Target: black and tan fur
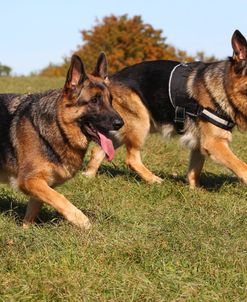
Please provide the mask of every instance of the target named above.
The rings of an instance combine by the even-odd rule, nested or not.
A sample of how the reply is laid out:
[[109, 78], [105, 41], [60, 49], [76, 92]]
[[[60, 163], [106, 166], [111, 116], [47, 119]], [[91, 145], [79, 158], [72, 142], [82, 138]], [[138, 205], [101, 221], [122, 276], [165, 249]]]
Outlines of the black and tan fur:
[[[142, 164], [140, 152], [142, 147], [149, 132], [158, 131], [167, 137], [175, 132], [174, 125], [174, 110], [168, 95], [168, 84], [170, 73], [178, 61], [157, 61], [145, 62], [126, 68], [112, 76], [108, 82], [113, 95], [113, 106], [122, 117], [125, 123], [124, 127], [114, 134], [114, 138], [116, 147], [125, 144], [127, 149], [126, 164], [138, 173], [140, 177], [150, 183], [163, 181]], [[232, 37], [233, 56], [227, 60], [213, 63], [204, 64], [203, 68], [192, 70], [187, 82], [187, 92], [192, 97], [203, 107], [208, 107], [228, 115], [240, 130], [247, 130], [247, 42], [243, 35], [237, 29]], [[200, 118], [194, 119], [187, 117], [185, 123], [185, 131], [181, 138], [182, 142], [191, 149], [188, 173], [188, 180], [191, 187], [199, 186], [199, 178], [206, 156], [225, 166], [236, 174], [243, 182], [247, 183], [247, 165], [237, 158], [228, 146], [232, 136], [231, 131], [224, 130]], [[104, 157], [104, 152], [97, 147], [92, 152], [91, 159], [85, 174], [94, 177]]]
[[104, 82], [107, 68], [105, 54], [100, 54], [93, 75], [86, 75], [83, 64], [78, 56], [74, 55], [72, 58], [66, 81], [63, 89], [34, 94], [0, 94], [0, 157], [1, 177], [2, 181], [14, 183], [18, 189], [31, 196], [24, 220], [25, 227], [34, 221], [44, 203], [52, 206], [68, 220], [79, 227], [87, 229], [91, 226], [88, 218], [62, 195], [54, 190], [53, 188], [74, 176], [77, 171], [81, 169], [84, 155], [87, 149], [88, 144], [91, 139], [97, 140], [96, 129], [108, 135], [109, 131], [119, 129], [123, 123], [118, 113], [111, 107], [111, 94]]

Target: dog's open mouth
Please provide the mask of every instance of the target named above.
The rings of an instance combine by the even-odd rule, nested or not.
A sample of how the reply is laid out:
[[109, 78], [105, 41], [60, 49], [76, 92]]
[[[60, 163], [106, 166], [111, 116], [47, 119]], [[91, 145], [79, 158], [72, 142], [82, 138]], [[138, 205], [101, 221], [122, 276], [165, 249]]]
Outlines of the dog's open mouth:
[[115, 152], [112, 141], [103, 133], [98, 130], [90, 123], [87, 123], [83, 125], [87, 135], [94, 141], [99, 144], [106, 154], [107, 159], [110, 161], [114, 158], [114, 154]]

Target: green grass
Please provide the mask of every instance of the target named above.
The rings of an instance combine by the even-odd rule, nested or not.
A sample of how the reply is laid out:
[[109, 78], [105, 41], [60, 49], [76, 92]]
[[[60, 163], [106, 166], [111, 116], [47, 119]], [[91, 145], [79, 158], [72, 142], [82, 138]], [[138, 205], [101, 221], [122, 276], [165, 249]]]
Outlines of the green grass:
[[55, 88], [59, 88], [63, 86], [65, 79], [61, 78], [52, 78], [35, 76], [31, 77], [26, 77], [20, 76], [22, 77], [15, 77], [11, 78], [7, 77], [0, 77], [0, 93], [29, 93], [31, 92], [42, 91]]
[[[247, 217], [247, 188], [225, 169], [210, 161], [206, 163], [202, 176], [203, 191], [191, 191], [185, 183], [185, 177], [187, 165], [187, 150], [178, 145], [177, 139], [165, 143], [157, 134], [149, 137], [143, 152], [144, 163], [153, 171], [165, 179], [163, 184], [148, 185], [124, 166], [125, 148], [119, 148], [113, 163], [104, 162], [96, 179], [85, 179], [80, 173], [74, 178], [57, 189], [87, 214], [93, 223], [93, 229], [85, 234], [69, 224], [52, 209], [48, 207], [44, 208], [39, 218], [39, 223], [28, 230], [21, 229], [21, 223], [25, 210], [27, 197], [3, 185], [0, 190], [0, 301], [141, 301], [196, 301], [247, 301]], [[0, 79], [0, 91], [23, 92], [62, 87], [63, 80], [36, 78], [23, 78]], [[247, 151], [246, 136], [234, 132], [233, 149], [240, 158], [247, 161]]]

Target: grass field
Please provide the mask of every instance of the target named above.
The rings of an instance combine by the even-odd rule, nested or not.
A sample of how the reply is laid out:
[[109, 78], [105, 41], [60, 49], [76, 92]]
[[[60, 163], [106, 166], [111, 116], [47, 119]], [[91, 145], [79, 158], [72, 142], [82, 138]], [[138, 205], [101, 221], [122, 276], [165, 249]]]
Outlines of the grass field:
[[[109, 301], [113, 302], [146, 301], [211, 301], [247, 301], [247, 190], [245, 185], [241, 183], [225, 169], [207, 160], [201, 179], [203, 187], [201, 191], [191, 191], [185, 183], [187, 159], [187, 150], [178, 145], [177, 138], [167, 143], [158, 136], [154, 135], [149, 137], [143, 152], [143, 161], [153, 171], [164, 178], [163, 184], [148, 185], [124, 166], [125, 148], [119, 149], [114, 160], [114, 164], [106, 162], [102, 165], [99, 175], [94, 179], [86, 179], [79, 173], [75, 178], [57, 189], [87, 214], [93, 223], [92, 231], [84, 233], [67, 223], [52, 209], [46, 206], [42, 211], [38, 224], [27, 230], [22, 229], [21, 223], [25, 210], [27, 197], [5, 186], [0, 186], [0, 301]], [[0, 79], [0, 92], [27, 92], [47, 89], [62, 86], [63, 79], [23, 78]], [[247, 162], [247, 140], [246, 135], [235, 132], [232, 147], [236, 154]]]

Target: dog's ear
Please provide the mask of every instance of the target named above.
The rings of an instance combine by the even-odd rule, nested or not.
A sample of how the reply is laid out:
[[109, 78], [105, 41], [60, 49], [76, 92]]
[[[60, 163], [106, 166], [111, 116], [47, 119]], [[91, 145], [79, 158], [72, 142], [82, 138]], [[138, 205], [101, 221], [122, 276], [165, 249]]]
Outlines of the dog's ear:
[[101, 52], [97, 60], [95, 68], [92, 74], [95, 76], [101, 77], [102, 79], [106, 79], [108, 75], [107, 68], [107, 61], [106, 56], [104, 52]]
[[232, 42], [233, 54], [233, 59], [236, 61], [246, 60], [247, 58], [247, 42], [244, 36], [241, 34], [239, 30], [235, 30], [235, 31], [233, 34], [231, 42]]
[[73, 90], [83, 83], [87, 78], [87, 77], [83, 63], [78, 55], [73, 55], [71, 59], [71, 62], [70, 67], [68, 71], [66, 79], [65, 86], [67, 89], [71, 89]]

